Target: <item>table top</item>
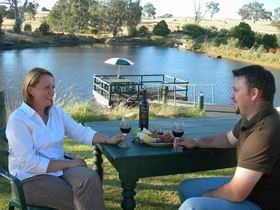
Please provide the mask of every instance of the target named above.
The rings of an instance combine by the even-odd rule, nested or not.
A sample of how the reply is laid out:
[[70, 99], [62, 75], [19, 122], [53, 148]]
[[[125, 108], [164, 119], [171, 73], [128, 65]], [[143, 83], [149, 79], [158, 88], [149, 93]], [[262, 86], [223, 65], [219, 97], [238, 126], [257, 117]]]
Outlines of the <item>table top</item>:
[[[165, 175], [189, 172], [223, 168], [235, 166], [236, 162], [235, 157], [235, 149], [201, 149], [187, 150], [187, 149], [180, 153], [171, 152], [171, 146], [161, 147], [156, 147], [140, 143], [131, 143], [129, 148], [120, 148], [115, 145], [111, 145], [103, 144], [98, 146], [101, 151], [116, 169], [123, 180], [135, 180], [142, 177]], [[231, 129], [238, 120], [236, 117], [230, 117], [228, 118], [185, 118], [180, 120], [184, 121], [185, 129], [185, 135], [198, 138], [205, 136], [220, 134], [226, 132]], [[85, 124], [105, 134], [113, 135], [119, 132], [119, 121], [109, 121], [107, 122], [97, 122], [87, 123]], [[173, 123], [179, 119], [161, 119], [150, 121], [150, 127], [152, 128], [171, 129]], [[137, 128], [138, 122], [133, 120], [131, 123], [133, 128]], [[190, 164], [186, 164], [187, 161]]]

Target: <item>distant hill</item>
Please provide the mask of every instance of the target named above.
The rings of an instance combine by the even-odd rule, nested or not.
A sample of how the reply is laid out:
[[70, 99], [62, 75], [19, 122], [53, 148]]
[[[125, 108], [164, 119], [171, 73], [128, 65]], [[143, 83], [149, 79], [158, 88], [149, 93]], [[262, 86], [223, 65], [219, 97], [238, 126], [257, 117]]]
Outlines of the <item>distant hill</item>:
[[[183, 25], [188, 24], [193, 24], [194, 22], [193, 18], [189, 17], [175, 17], [171, 18], [165, 18], [151, 19], [143, 18], [141, 25], [146, 25], [151, 29], [158, 22], [162, 20], [165, 20], [172, 31], [181, 29]], [[239, 24], [242, 20], [234, 19], [206, 19], [202, 21], [201, 21], [200, 25], [204, 27], [208, 27], [213, 26], [217, 27], [219, 29], [223, 28], [228, 29]], [[256, 32], [266, 33], [273, 34], [279, 34], [280, 32], [277, 28], [271, 25], [270, 21], [258, 21], [254, 24], [253, 21], [244, 21], [247, 23], [251, 26], [252, 30]]]
[[[189, 17], [181, 17], [165, 18], [149, 19], [145, 17], [144, 16], [140, 25], [143, 25], [147, 26], [151, 31], [155, 24], [162, 20], [165, 20], [172, 31], [180, 30], [181, 29], [183, 25], [188, 24], [194, 23], [194, 22], [193, 18]], [[204, 27], [210, 26], [214, 26], [218, 28], [219, 29], [223, 28], [228, 29], [239, 24], [242, 20], [234, 19], [206, 19], [202, 21], [201, 21], [200, 25]], [[258, 21], [254, 24], [253, 21], [246, 21], [251, 27], [253, 31], [257, 32], [273, 34], [279, 34], [280, 32], [277, 28], [272, 26], [270, 22], [271, 21]], [[29, 21], [30, 20], [25, 21], [23, 25], [26, 23], [26, 24], [30, 24], [30, 22], [32, 26], [32, 30], [34, 30], [39, 27], [40, 23], [44, 21], [47, 18], [48, 12], [38, 12], [40, 13], [36, 14], [35, 20]], [[4, 19], [3, 25], [3, 29], [12, 29], [14, 20], [10, 20]]]

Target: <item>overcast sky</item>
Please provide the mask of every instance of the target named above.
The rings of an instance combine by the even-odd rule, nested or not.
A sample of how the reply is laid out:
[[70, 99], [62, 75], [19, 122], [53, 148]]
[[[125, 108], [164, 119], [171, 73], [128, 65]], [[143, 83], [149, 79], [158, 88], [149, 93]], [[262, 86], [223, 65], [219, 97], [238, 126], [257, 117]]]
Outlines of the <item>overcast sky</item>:
[[[175, 16], [184, 16], [184, 17], [188, 16], [193, 17], [194, 11], [194, 1], [199, 2], [199, 0], [141, 0], [141, 4], [142, 6], [149, 2], [155, 6], [156, 10], [156, 16], [162, 15], [166, 13], [172, 14]], [[237, 13], [240, 8], [245, 4], [253, 2], [253, 0], [249, 1], [250, 0], [201, 0], [201, 2], [208, 2], [212, 1], [218, 3], [220, 10], [213, 18], [240, 18]], [[280, 7], [280, 0], [256, 0], [260, 3], [263, 3], [265, 9], [273, 12], [274, 8]], [[56, 0], [36, 0], [37, 3], [39, 3], [40, 7], [45, 7], [49, 9], [55, 4]]]

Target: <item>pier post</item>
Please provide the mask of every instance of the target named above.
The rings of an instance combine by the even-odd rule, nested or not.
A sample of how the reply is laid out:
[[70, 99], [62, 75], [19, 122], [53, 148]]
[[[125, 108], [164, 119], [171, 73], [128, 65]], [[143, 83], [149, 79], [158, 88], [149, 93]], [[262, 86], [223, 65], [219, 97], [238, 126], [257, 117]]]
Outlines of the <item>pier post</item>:
[[168, 99], [168, 87], [169, 86], [165, 85], [163, 87], [163, 104], [166, 104]]
[[5, 97], [4, 90], [0, 90], [0, 128], [5, 127], [6, 125], [6, 114], [5, 101]]

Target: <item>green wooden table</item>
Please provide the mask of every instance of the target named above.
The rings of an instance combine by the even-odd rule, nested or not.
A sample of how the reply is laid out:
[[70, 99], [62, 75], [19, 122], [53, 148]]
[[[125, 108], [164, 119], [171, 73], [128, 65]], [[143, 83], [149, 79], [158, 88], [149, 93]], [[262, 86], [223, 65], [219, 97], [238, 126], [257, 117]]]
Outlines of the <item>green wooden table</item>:
[[[181, 153], [173, 153], [170, 146], [164, 147], [155, 147], [139, 143], [131, 143], [130, 147], [127, 149], [120, 148], [114, 145], [97, 145], [94, 151], [96, 168], [101, 176], [103, 178], [102, 157], [102, 153], [106, 157], [113, 166], [118, 171], [122, 189], [122, 200], [121, 205], [124, 210], [131, 210], [135, 208], [136, 204], [134, 197], [136, 184], [139, 179], [140, 178], [176, 174], [232, 167], [236, 165], [235, 153], [235, 149], [203, 149], [185, 150]], [[230, 117], [228, 118], [215, 118], [193, 119], [184, 119], [186, 135], [198, 138], [204, 136], [213, 135], [228, 131], [237, 121], [237, 117]], [[87, 125], [93, 127], [94, 129], [104, 133], [114, 135], [119, 129], [119, 122], [115, 121], [111, 122], [101, 122], [87, 123]], [[176, 119], [164, 119], [149, 122], [151, 127], [166, 129], [170, 130], [172, 123]], [[135, 129], [138, 126], [135, 120], [132, 124]]]

